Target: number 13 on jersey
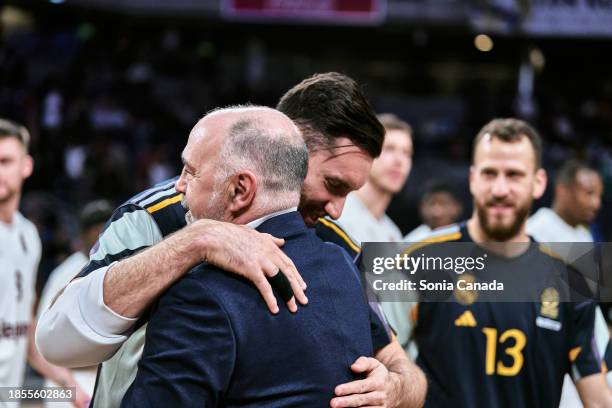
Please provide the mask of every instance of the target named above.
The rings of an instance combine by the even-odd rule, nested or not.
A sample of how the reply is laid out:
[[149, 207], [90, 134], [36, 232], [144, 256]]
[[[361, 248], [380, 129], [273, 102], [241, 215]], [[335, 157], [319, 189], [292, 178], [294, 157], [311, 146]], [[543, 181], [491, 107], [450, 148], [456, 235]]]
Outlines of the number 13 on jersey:
[[[517, 329], [511, 329], [504, 331], [498, 338], [498, 329], [485, 327], [482, 330], [486, 337], [485, 371], [487, 375], [516, 376], [520, 371], [524, 362], [524, 358], [522, 352], [527, 342], [525, 333]], [[512, 365], [507, 366], [501, 361], [496, 361], [497, 348], [498, 344], [504, 346], [508, 343], [504, 350], [505, 354], [509, 355], [513, 360]]]

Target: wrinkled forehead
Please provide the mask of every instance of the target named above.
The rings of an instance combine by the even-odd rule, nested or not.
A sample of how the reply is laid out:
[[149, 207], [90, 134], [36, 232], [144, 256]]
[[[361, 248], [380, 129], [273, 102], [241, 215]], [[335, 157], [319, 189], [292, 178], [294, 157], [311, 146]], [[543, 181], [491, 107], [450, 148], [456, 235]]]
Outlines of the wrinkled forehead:
[[513, 169], [532, 172], [536, 170], [535, 165], [536, 160], [534, 148], [527, 137], [523, 137], [515, 141], [507, 142], [495, 137], [486, 135], [477, 143], [473, 160], [473, 166], [477, 168], [494, 168], [502, 170], [505, 169]]

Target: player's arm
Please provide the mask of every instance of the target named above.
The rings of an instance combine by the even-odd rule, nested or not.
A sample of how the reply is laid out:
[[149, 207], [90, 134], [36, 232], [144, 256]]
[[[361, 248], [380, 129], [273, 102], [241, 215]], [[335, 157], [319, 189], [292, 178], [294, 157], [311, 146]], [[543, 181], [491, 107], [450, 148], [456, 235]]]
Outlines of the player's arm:
[[[81, 388], [75, 379], [70, 369], [54, 365], [49, 363], [41, 356], [36, 347], [34, 338], [35, 328], [35, 322], [28, 329], [27, 359], [29, 364], [42, 376], [52, 381], [60, 387], [75, 387], [76, 394], [73, 404], [76, 408], [88, 408], [91, 397], [85, 390]], [[37, 319], [33, 317], [33, 323]]]
[[612, 392], [606, 381], [605, 373], [607, 370], [604, 358], [610, 354], [610, 339], [608, 330], [605, 324], [598, 324], [599, 319], [603, 320], [600, 309], [594, 302], [586, 301], [572, 304], [573, 325], [574, 329], [572, 336], [572, 348], [569, 354], [571, 365], [571, 373], [580, 397], [586, 408], [597, 407], [612, 407]]
[[336, 397], [331, 402], [332, 407], [366, 407], [371, 406], [394, 407], [419, 407], [423, 406], [426, 394], [427, 384], [424, 374], [408, 357], [397, 340], [385, 317], [380, 304], [374, 301], [370, 301], [369, 306], [372, 341], [375, 352], [375, 358], [359, 357], [351, 367], [354, 372], [363, 374], [367, 378], [340, 385], [335, 390]]
[[[55, 364], [72, 367], [93, 365], [109, 359], [128, 337], [129, 332], [139, 317], [158, 296], [189, 269], [204, 260], [245, 277], [255, 283], [272, 311], [277, 311], [276, 299], [266, 278], [283, 270], [299, 303], [307, 303], [302, 289], [305, 285], [292, 262], [279, 248], [283, 241], [242, 226], [206, 220], [197, 221], [163, 240], [155, 221], [144, 209], [120, 208], [115, 213], [110, 223], [101, 235], [89, 263], [79, 277], [71, 282], [60, 294], [51, 307], [42, 314], [36, 332], [36, 342], [44, 357]], [[289, 309], [296, 310], [295, 300], [288, 301]]]
[[601, 408], [612, 407], [612, 392], [609, 387], [603, 373], [599, 373], [583, 378], [575, 384], [582, 402], [585, 408]]
[[229, 386], [235, 361], [235, 341], [229, 318], [215, 296], [199, 281], [190, 275], [173, 286], [160, 300], [159, 306], [153, 314], [147, 328], [145, 344], [137, 375], [124, 397], [121, 407], [157, 407], [161, 406], [180, 407], [207, 406], [214, 407], [220, 404], [220, 399]]
[[[137, 317], [162, 293], [189, 269], [204, 261], [226, 270], [243, 276], [255, 284], [272, 312], [277, 314], [278, 308], [276, 298], [267, 279], [282, 271], [288, 279], [295, 296], [301, 304], [306, 304], [307, 300], [303, 292], [305, 285], [291, 260], [278, 248], [284, 244], [284, 240], [275, 238], [268, 234], [263, 234], [244, 226], [209, 220], [199, 220], [170, 236], [158, 244], [147, 249], [136, 255], [114, 265], [106, 274], [103, 287], [104, 303], [117, 314], [128, 317]], [[294, 298], [288, 302], [289, 309], [293, 311], [298, 310]]]
[[340, 385], [335, 390], [337, 397], [331, 401], [331, 407], [368, 407], [372, 406], [389, 407], [422, 407], [424, 403], [427, 389], [427, 382], [424, 374], [407, 356], [398, 341], [394, 340], [376, 353], [374, 358], [360, 357], [350, 368], [357, 373], [364, 373], [367, 377], [363, 380], [359, 380]]

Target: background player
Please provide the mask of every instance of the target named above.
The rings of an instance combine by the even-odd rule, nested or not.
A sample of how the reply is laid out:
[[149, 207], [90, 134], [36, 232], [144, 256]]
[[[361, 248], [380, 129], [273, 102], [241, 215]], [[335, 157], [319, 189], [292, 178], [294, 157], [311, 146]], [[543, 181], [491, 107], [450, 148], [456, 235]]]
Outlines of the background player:
[[[559, 404], [564, 373], [571, 372], [585, 406], [612, 406], [612, 395], [605, 381], [603, 357], [609, 349], [609, 336], [594, 332], [595, 303], [590, 301], [579, 303], [557, 302], [544, 308], [544, 302], [498, 303], [474, 302], [479, 294], [473, 292], [466, 296], [456, 297], [456, 302], [419, 302], [415, 334], [418, 351], [418, 362], [430, 380], [430, 389], [426, 405], [434, 407], [555, 407]], [[472, 166], [470, 170], [470, 188], [475, 208], [468, 222], [442, 229], [433, 236], [439, 242], [474, 242], [485, 248], [492, 243], [526, 243], [531, 240], [524, 230], [533, 200], [539, 198], [545, 190], [546, 175], [541, 166], [541, 141], [536, 131], [523, 121], [512, 119], [496, 119], [484, 126], [475, 139]], [[511, 248], [516, 253], [510, 258], [500, 258], [507, 272], [529, 276], [529, 288], [537, 288], [541, 283], [538, 278], [547, 274], [537, 266], [542, 262], [554, 262], [535, 244]]]
[[[75, 386], [75, 381], [70, 371], [65, 368], [51, 366], [37, 353], [34, 343], [34, 328], [30, 326], [33, 319], [33, 310], [36, 303], [35, 285], [38, 265], [41, 254], [41, 245], [36, 227], [21, 214], [18, 209], [24, 181], [33, 173], [33, 159], [28, 153], [30, 136], [26, 128], [10, 120], [0, 119], [0, 274], [2, 283], [0, 287], [0, 387], [22, 387], [26, 363], [26, 357], [32, 366], [39, 372], [62, 386]], [[86, 406], [87, 395], [77, 386], [76, 407]], [[0, 401], [0, 406], [14, 406], [6, 402]]]
[[595, 219], [601, 207], [603, 192], [603, 184], [601, 176], [596, 169], [586, 163], [581, 162], [575, 159], [570, 159], [561, 166], [555, 180], [552, 208], [542, 207], [528, 219], [526, 231], [540, 242], [593, 242], [594, 238], [589, 228]]
[[409, 242], [417, 242], [429, 235], [435, 229], [455, 223], [461, 215], [463, 210], [463, 206], [455, 191], [446, 182], [439, 180], [430, 180], [426, 185], [419, 202], [419, 214], [423, 223], [410, 232], [404, 237], [404, 241]]

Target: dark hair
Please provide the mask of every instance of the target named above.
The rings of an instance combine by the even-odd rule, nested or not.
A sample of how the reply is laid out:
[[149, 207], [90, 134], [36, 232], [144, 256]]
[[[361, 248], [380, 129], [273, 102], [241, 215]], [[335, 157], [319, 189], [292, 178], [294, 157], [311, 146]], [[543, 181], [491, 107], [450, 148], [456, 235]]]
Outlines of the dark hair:
[[382, 125], [378, 120], [372, 107], [355, 81], [345, 75], [333, 72], [314, 75], [302, 81], [284, 94], [277, 105], [277, 109], [285, 114], [295, 122], [302, 132], [309, 151], [332, 147], [337, 138], [346, 137], [374, 158], [380, 155], [384, 138], [385, 131]]
[[383, 113], [378, 115], [377, 114], [377, 118], [386, 130], [399, 130], [404, 131], [412, 137], [413, 133], [412, 127], [406, 122], [400, 119], [399, 117], [392, 113]]
[[476, 137], [473, 145], [472, 156], [473, 161], [477, 145], [485, 135], [489, 134], [492, 138], [497, 138], [507, 143], [518, 142], [525, 136], [531, 143], [534, 150], [535, 160], [535, 168], [540, 169], [542, 162], [542, 141], [536, 130], [526, 122], [518, 119], [509, 118], [503, 119], [493, 119], [482, 128]]
[[22, 125], [16, 122], [9, 120], [0, 118], [0, 138], [13, 137], [17, 139], [24, 147], [26, 152], [28, 151], [30, 140], [30, 135], [27, 129]]
[[98, 200], [87, 203], [80, 212], [79, 218], [81, 231], [85, 231], [93, 226], [106, 223], [113, 213], [113, 206], [109, 201], [103, 200]]
[[455, 189], [449, 184], [446, 181], [438, 179], [429, 179], [424, 185], [420, 193], [420, 200], [421, 202], [430, 196], [437, 193], [447, 193], [451, 195], [455, 200], [459, 201], [458, 195]]
[[598, 170], [594, 166], [589, 163], [576, 159], [570, 159], [565, 161], [559, 169], [556, 177], [555, 184], [569, 185], [573, 185], [576, 180], [576, 176], [578, 172], [582, 170], [591, 171], [599, 174]]

